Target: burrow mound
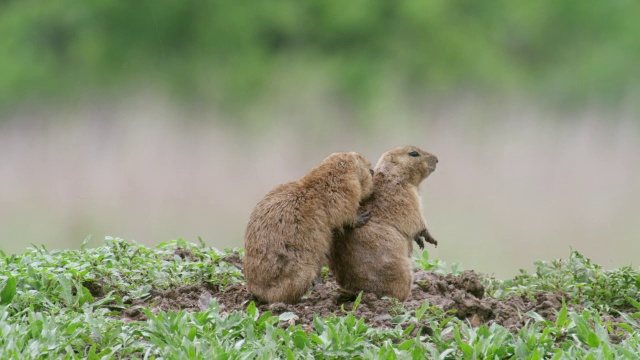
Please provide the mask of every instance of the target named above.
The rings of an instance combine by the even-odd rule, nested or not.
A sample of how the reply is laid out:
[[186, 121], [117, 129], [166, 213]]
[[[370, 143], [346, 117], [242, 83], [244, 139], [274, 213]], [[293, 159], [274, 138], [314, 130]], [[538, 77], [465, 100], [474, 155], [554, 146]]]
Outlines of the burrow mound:
[[[389, 299], [379, 299], [374, 294], [366, 293], [362, 295], [361, 301], [353, 313], [357, 318], [364, 318], [366, 322], [377, 328], [391, 328], [396, 326], [392, 322], [392, 315], [398, 311], [398, 304], [407, 309], [415, 309], [421, 307], [426, 300], [445, 311], [453, 310], [454, 315], [463, 320], [467, 320], [476, 327], [486, 323], [497, 323], [512, 331], [520, 329], [529, 318], [525, 313], [533, 311], [550, 321], [554, 321], [556, 312], [562, 308], [562, 293], [538, 293], [532, 298], [525, 296], [511, 297], [503, 300], [484, 297], [484, 288], [475, 271], [466, 271], [458, 276], [449, 275], [445, 276], [419, 269], [415, 274], [414, 286], [408, 299], [402, 303]], [[337, 298], [339, 287], [332, 277], [323, 284], [316, 285], [298, 304], [288, 304], [280, 303], [259, 305], [260, 311], [269, 311], [277, 315], [287, 311], [298, 315], [296, 322], [311, 326], [314, 314], [323, 317], [333, 314], [344, 317], [344, 310], [351, 311], [354, 305], [353, 301], [339, 302]], [[232, 284], [224, 291], [210, 296], [217, 298], [223, 311], [243, 310], [252, 299], [243, 284]]]
[[[391, 328], [396, 326], [392, 321], [392, 315], [398, 312], [398, 304], [407, 309], [417, 309], [427, 300], [444, 311], [454, 310], [453, 314], [460, 319], [468, 321], [473, 326], [495, 323], [502, 325], [511, 331], [518, 331], [530, 318], [526, 313], [532, 310], [549, 321], [555, 321], [555, 315], [562, 307], [563, 293], [536, 293], [533, 297], [522, 295], [504, 299], [484, 298], [485, 290], [478, 275], [473, 270], [468, 270], [457, 276], [451, 275], [441, 275], [430, 271], [417, 270], [414, 275], [414, 284], [409, 298], [403, 304], [390, 299], [379, 299], [374, 294], [366, 293], [362, 295], [361, 302], [353, 313], [357, 318], [364, 318], [367, 323], [377, 328]], [[222, 313], [228, 313], [235, 310], [244, 311], [253, 299], [242, 283], [228, 285], [222, 292], [216, 285], [205, 284], [194, 286], [184, 286], [163, 291], [152, 290], [146, 299], [134, 301], [131, 307], [117, 316], [127, 321], [145, 320], [146, 316], [139, 308], [144, 307], [155, 313], [159, 311], [197, 311], [207, 309], [214, 298], [218, 301]], [[313, 327], [313, 316], [325, 317], [331, 314], [342, 316], [353, 308], [354, 301], [338, 301], [339, 287], [333, 278], [329, 277], [325, 282], [314, 286], [309, 293], [296, 304], [257, 304], [260, 312], [271, 311], [275, 316], [285, 312], [293, 312], [296, 316], [295, 323]], [[241, 269], [242, 264], [237, 254], [232, 254], [222, 261], [227, 261]], [[187, 261], [193, 258], [186, 253], [179, 253], [180, 257]]]

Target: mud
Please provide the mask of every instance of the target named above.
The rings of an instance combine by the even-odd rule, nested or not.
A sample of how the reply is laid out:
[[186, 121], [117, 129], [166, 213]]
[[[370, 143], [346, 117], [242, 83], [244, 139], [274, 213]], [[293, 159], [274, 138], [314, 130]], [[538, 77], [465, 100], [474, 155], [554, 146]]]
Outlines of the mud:
[[[405, 302], [399, 302], [393, 299], [379, 299], [374, 294], [366, 293], [362, 295], [360, 303], [353, 312], [356, 317], [363, 318], [370, 325], [377, 328], [391, 328], [397, 326], [392, 322], [393, 316], [421, 307], [425, 301], [445, 312], [449, 312], [474, 326], [497, 323], [512, 331], [516, 331], [532, 318], [526, 314], [531, 310], [549, 321], [555, 321], [555, 315], [562, 307], [563, 293], [537, 293], [532, 296], [516, 296], [505, 299], [486, 298], [484, 289], [479, 276], [473, 271], [465, 271], [458, 276], [448, 275], [444, 276], [431, 272], [419, 270], [415, 272], [414, 284], [411, 294]], [[146, 308], [155, 313], [162, 311], [196, 311], [207, 309], [214, 298], [218, 301], [221, 313], [227, 313], [237, 310], [243, 311], [253, 299], [242, 283], [230, 284], [223, 291], [214, 285], [204, 283], [198, 286], [185, 286], [159, 291], [154, 288], [146, 299], [133, 301], [128, 308], [117, 316], [127, 321], [137, 321], [146, 320], [146, 315], [139, 308]], [[275, 316], [288, 311], [293, 313], [298, 317], [284, 325], [295, 323], [308, 327], [313, 327], [313, 316], [325, 317], [331, 315], [344, 316], [347, 311], [352, 311], [355, 299], [346, 297], [330, 275], [323, 283], [315, 285], [297, 304], [257, 304], [260, 312], [271, 311]], [[242, 263], [237, 254], [231, 254], [222, 260], [241, 268]], [[176, 250], [175, 255], [186, 261], [196, 261], [192, 254]], [[103, 293], [95, 284], [89, 289], [95, 297]]]

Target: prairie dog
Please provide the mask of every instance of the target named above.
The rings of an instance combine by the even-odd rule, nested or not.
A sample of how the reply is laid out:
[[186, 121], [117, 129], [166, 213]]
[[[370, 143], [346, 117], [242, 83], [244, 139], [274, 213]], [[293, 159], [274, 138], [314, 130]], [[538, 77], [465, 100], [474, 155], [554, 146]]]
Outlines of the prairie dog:
[[353, 229], [346, 229], [344, 233], [337, 233], [329, 259], [329, 265], [339, 285], [345, 290], [352, 292], [364, 291], [374, 293], [379, 297], [388, 296], [404, 301], [409, 295], [413, 279], [411, 260], [412, 242], [416, 241], [422, 249], [424, 240], [437, 246], [437, 241], [429, 234], [421, 209], [421, 203], [418, 191], [419, 184], [436, 169], [437, 157], [415, 146], [407, 146], [395, 148], [383, 154], [374, 169], [374, 188], [373, 195], [363, 203], [363, 209], [371, 212], [371, 219], [361, 227]]
[[361, 155], [355, 152], [332, 153], [300, 180], [280, 185], [268, 193], [256, 206], [250, 216], [245, 235], [245, 247], [244, 270], [246, 284], [248, 291], [260, 300], [270, 303], [276, 302], [295, 303], [311, 286], [313, 281], [319, 274], [322, 265], [326, 263], [332, 243], [334, 230], [359, 226], [366, 222], [371, 215], [358, 211], [360, 202], [371, 195], [373, 186], [371, 164]]

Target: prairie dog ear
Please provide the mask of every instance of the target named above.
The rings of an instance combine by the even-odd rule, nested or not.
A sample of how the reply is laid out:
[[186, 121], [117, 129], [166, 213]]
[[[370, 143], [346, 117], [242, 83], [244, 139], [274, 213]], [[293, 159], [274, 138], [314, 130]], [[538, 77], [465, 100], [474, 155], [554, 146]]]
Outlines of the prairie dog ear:
[[383, 155], [378, 161], [375, 166], [374, 168], [374, 172], [379, 172], [381, 168], [383, 168], [388, 161], [388, 157], [386, 157]]
[[[375, 172], [387, 172], [391, 169], [390, 165], [397, 165], [398, 161], [396, 157], [390, 154], [384, 154], [379, 160], [374, 169]], [[382, 171], [383, 168], [386, 171]]]

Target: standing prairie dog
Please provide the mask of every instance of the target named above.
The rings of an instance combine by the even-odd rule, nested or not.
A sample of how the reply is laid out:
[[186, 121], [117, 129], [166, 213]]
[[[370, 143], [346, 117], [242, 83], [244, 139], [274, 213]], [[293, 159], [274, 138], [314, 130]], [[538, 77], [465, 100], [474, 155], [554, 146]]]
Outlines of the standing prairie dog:
[[277, 302], [294, 303], [310, 288], [315, 278], [319, 275], [322, 265], [326, 263], [333, 238], [332, 233], [336, 230], [361, 226], [369, 219], [370, 214], [358, 211], [360, 202], [371, 195], [373, 186], [371, 164], [360, 154], [353, 152], [331, 154], [300, 180], [277, 186], [258, 202], [250, 217], [245, 236], [244, 275], [248, 291], [260, 300], [270, 303]]
[[404, 301], [409, 295], [413, 279], [411, 260], [412, 242], [416, 241], [422, 249], [424, 240], [437, 246], [437, 241], [428, 233], [421, 209], [421, 203], [418, 191], [419, 184], [436, 169], [437, 157], [413, 146], [395, 148], [383, 154], [374, 169], [374, 194], [361, 206], [372, 213], [370, 220], [360, 228], [346, 229], [344, 233], [336, 235], [329, 259], [329, 265], [339, 285], [348, 292], [357, 292], [362, 291], [374, 293], [379, 297], [388, 296]]

